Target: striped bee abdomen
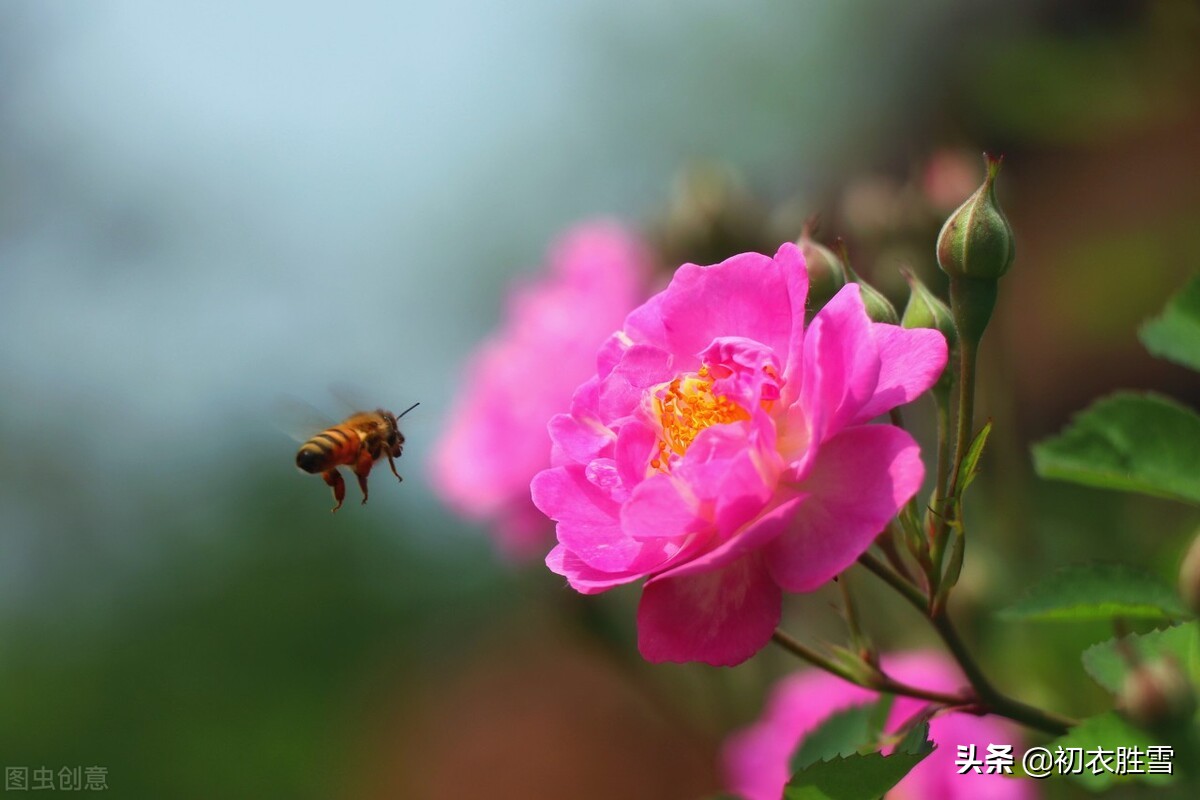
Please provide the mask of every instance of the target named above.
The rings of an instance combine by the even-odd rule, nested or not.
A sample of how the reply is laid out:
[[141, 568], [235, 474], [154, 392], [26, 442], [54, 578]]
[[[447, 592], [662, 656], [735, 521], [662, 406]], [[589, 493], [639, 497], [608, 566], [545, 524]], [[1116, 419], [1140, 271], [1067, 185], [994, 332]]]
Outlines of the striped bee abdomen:
[[342, 464], [353, 463], [358, 455], [362, 440], [356, 431], [344, 425], [339, 425], [328, 429], [314, 436], [302, 445], [296, 456], [296, 465], [307, 473], [320, 473]]

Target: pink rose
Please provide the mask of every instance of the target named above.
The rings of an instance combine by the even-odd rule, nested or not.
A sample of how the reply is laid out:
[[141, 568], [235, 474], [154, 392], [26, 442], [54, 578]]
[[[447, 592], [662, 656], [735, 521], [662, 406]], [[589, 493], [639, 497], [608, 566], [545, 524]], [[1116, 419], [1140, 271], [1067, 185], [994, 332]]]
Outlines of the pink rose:
[[550, 420], [554, 467], [540, 472], [532, 482], [533, 503], [556, 522], [558, 543], [546, 564], [582, 593], [595, 593], [645, 578], [638, 616], [640, 651], [650, 661], [702, 661], [719, 666], [741, 663], [765, 645], [779, 621], [782, 591], [811, 592], [851, 565], [920, 486], [924, 472], [917, 444], [904, 430], [867, 422], [923, 393], [943, 371], [947, 347], [941, 333], [873, 323], [868, 319], [856, 284], [845, 286], [804, 328], [807, 275], [798, 248], [785, 243], [774, 258], [747, 252], [710, 267], [683, 265], [666, 288], [628, 315], [623, 328], [600, 348], [596, 374], [576, 389], [569, 412]]
[[[875, 702], [879, 695], [824, 672], [810, 671], [784, 678], [773, 690], [760, 720], [729, 737], [723, 749], [722, 767], [726, 789], [748, 800], [779, 800], [792, 772], [790, 762], [806, 734], [814, 730], [831, 715], [855, 705]], [[938, 746], [886, 795], [891, 800], [937, 798], [944, 800], [1030, 800], [1037, 795], [1030, 781], [970, 771], [960, 775], [956, 762], [958, 746], [976, 745], [976, 760], [985, 760], [989, 745], [1011, 745], [1014, 762], [1019, 764], [1022, 751], [1017, 728], [1002, 720], [959, 713], [944, 713], [930, 720], [930, 737]], [[954, 667], [938, 654], [917, 652], [884, 659], [885, 672], [903, 682], [936, 691], [955, 691], [966, 683]], [[925, 705], [924, 701], [898, 696], [891, 708], [885, 730], [894, 732]]]
[[549, 527], [530, 501], [529, 482], [536, 473], [550, 465], [547, 420], [569, 404], [573, 390], [594, 371], [595, 349], [619, 327], [625, 314], [644, 297], [650, 261], [638, 238], [616, 223], [601, 221], [575, 227], [558, 241], [549, 253], [549, 275], [512, 292], [502, 328], [476, 352], [465, 373], [464, 388], [450, 409], [448, 426], [433, 450], [433, 486], [447, 503], [470, 519], [493, 522], [498, 544], [509, 556], [520, 558], [543, 552], [550, 535]]

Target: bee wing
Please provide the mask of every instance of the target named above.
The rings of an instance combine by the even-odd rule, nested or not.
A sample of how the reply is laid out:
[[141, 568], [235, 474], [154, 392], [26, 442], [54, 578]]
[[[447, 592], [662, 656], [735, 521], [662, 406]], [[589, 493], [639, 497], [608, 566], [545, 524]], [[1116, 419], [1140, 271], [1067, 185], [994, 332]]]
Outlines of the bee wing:
[[272, 418], [276, 428], [296, 442], [304, 442], [316, 434], [336, 424], [336, 420], [313, 406], [297, 398], [283, 396], [275, 400]]
[[347, 416], [354, 413], [382, 408], [394, 413], [400, 418], [421, 404], [418, 402], [401, 406], [391, 400], [385, 400], [382, 404], [377, 401], [373, 403], [366, 401], [367, 395], [358, 386], [347, 383], [335, 383], [329, 385], [329, 391], [331, 395]]
[[363, 411], [369, 411], [377, 407], [377, 404], [370, 404], [365, 400], [366, 394], [359, 386], [345, 382], [329, 383], [328, 390], [330, 395], [344, 416]]

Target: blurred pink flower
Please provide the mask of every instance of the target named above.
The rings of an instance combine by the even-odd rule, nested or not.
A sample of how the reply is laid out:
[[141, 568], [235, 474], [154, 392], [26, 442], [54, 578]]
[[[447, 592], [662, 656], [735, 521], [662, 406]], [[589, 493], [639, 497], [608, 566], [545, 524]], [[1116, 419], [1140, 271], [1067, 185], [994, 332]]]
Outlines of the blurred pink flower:
[[846, 286], [804, 327], [807, 274], [798, 248], [785, 243], [774, 258], [747, 252], [710, 267], [683, 265], [666, 288], [634, 311], [598, 354], [598, 372], [576, 391], [569, 411], [550, 420], [555, 466], [538, 474], [532, 484], [533, 503], [557, 523], [558, 544], [547, 557], [547, 565], [582, 593], [595, 593], [647, 577], [638, 612], [639, 650], [650, 661], [702, 661], [716, 665], [740, 664], [767, 643], [780, 617], [781, 591], [811, 592], [851, 565], [922, 483], [923, 467], [915, 440], [898, 427], [865, 423], [924, 392], [943, 371], [947, 348], [941, 333], [870, 322], [855, 284]]
[[977, 189], [984, 177], [978, 154], [947, 148], [933, 153], [923, 168], [921, 179], [921, 185], [924, 196], [934, 211], [947, 214], [954, 210]]
[[[774, 687], [761, 719], [728, 738], [722, 752], [722, 770], [726, 789], [748, 800], [779, 800], [792, 771], [789, 763], [805, 735], [815, 729], [831, 715], [855, 705], [874, 702], [879, 695], [824, 672], [810, 671], [789, 676]], [[930, 736], [938, 747], [887, 795], [888, 800], [1030, 800], [1037, 795], [1030, 781], [1008, 778], [995, 774], [959, 773], [955, 763], [958, 745], [976, 745], [976, 759], [985, 759], [988, 745], [1013, 745], [1014, 762], [1019, 764], [1022, 751], [1017, 728], [1001, 719], [946, 712], [930, 720]], [[884, 658], [884, 671], [900, 681], [934, 691], [954, 691], [966, 684], [953, 665], [936, 653], [917, 652]], [[924, 701], [897, 696], [884, 729], [892, 733], [924, 706]]]
[[598, 221], [578, 226], [565, 234], [550, 250], [548, 275], [512, 291], [502, 327], [479, 348], [466, 369], [463, 386], [448, 414], [448, 425], [435, 446], [432, 463], [434, 488], [447, 503], [468, 518], [491, 522], [500, 550], [519, 559], [543, 553], [551, 535], [546, 520], [531, 504], [529, 485], [534, 474], [550, 465], [547, 421], [568, 405], [574, 389], [594, 371], [596, 348], [619, 327], [625, 314], [645, 297], [650, 268], [648, 254], [636, 236], [616, 222]]

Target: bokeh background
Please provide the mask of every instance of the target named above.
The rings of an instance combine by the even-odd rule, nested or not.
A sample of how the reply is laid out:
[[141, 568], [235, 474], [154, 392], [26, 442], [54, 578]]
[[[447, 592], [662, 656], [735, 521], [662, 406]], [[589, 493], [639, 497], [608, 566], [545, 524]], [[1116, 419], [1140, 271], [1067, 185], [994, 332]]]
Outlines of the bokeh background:
[[[956, 608], [1002, 687], [1081, 715], [1105, 702], [1078, 666], [1078, 650], [1112, 634], [1102, 627], [999, 626], [987, 615], [1035, 576], [1068, 561], [1102, 557], [1140, 565], [1169, 579], [1199, 520], [1174, 504], [1037, 481], [1027, 451], [1098, 394], [1117, 387], [1153, 388], [1200, 405], [1196, 375], [1146, 356], [1134, 332], [1200, 264], [1200, 12], [1194, 2], [854, 2], [653, 4], [626, 0], [318, 4], [97, 2], [9, 2], [0, 7], [0, 610], [0, 762], [9, 767], [106, 766], [111, 796], [126, 798], [693, 798], [718, 789], [714, 752], [724, 734], [755, 716], [769, 680], [796, 665], [770, 650], [737, 670], [643, 665], [632, 652], [634, 590], [582, 602], [542, 568], [498, 559], [482, 528], [461, 523], [436, 503], [425, 466], [469, 351], [499, 319], [508, 281], [535, 273], [548, 241], [576, 219], [614, 214], [689, 252], [688, 232], [663, 233], [683, 196], [679, 174], [700, 161], [740, 174], [746, 207], [771, 210], [766, 236], [795, 237], [799, 218], [820, 211], [823, 233], [846, 238], [858, 270], [902, 302], [901, 264], [936, 282], [932, 246], [940, 218], [972, 189], [982, 148], [1006, 153], [1001, 190], [1020, 248], [984, 351], [982, 412], [998, 424], [973, 511], [976, 534]], [[338, 385], [387, 408], [423, 403], [406, 421], [405, 484], [377, 474], [370, 504], [330, 516], [327, 487], [296, 470], [279, 400], [296, 397], [339, 417]], [[892, 603], [874, 621], [880, 644], [904, 648], [931, 642], [925, 629]], [[811, 637], [836, 628], [827, 596], [793, 602], [788, 629]], [[868, 608], [875, 591], [866, 576], [853, 576]]]

